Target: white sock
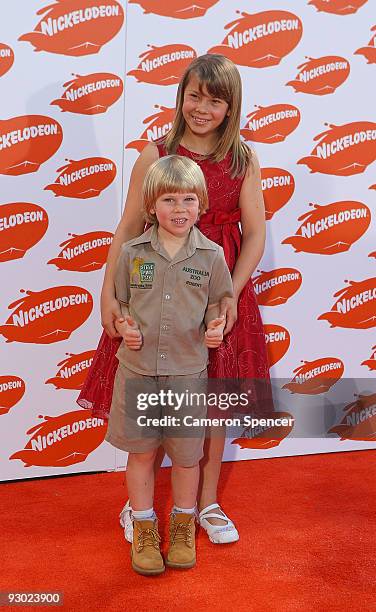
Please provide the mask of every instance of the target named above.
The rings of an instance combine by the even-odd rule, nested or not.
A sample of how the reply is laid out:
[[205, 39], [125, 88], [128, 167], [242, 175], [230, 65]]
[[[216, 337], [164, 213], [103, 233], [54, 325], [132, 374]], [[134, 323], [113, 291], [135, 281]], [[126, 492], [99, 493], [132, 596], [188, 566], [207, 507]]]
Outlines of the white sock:
[[175, 504], [172, 509], [172, 513], [179, 513], [194, 514], [195, 512], [196, 507], [190, 508], [185, 508], [177, 507]]
[[145, 520], [157, 518], [156, 517], [153, 507], [151, 508], [146, 510], [142, 510], [138, 511], [132, 510], [132, 517], [136, 520]]

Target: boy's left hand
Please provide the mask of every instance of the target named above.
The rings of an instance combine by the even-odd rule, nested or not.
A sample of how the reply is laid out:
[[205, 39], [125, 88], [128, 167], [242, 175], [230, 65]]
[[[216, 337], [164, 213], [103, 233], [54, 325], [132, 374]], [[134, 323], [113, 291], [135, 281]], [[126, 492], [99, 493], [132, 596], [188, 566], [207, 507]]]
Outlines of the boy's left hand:
[[223, 333], [226, 321], [224, 315], [214, 319], [208, 323], [207, 330], [205, 334], [205, 345], [209, 348], [215, 348], [219, 347], [223, 340]]

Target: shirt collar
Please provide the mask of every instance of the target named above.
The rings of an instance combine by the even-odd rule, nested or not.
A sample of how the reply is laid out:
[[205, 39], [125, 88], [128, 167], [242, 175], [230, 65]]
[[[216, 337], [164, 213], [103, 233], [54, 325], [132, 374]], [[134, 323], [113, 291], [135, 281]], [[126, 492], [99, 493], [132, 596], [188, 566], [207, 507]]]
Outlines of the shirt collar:
[[152, 233], [154, 229], [155, 225], [153, 225], [147, 230], [137, 238], [133, 239], [132, 244], [133, 245], [135, 245], [147, 243], [152, 241]]
[[[209, 240], [201, 233], [195, 225], [191, 229], [188, 239], [183, 248], [178, 253], [176, 257], [180, 260], [190, 257], [195, 253], [196, 249], [216, 250], [216, 246], [211, 244]], [[132, 241], [134, 245], [150, 243], [153, 249], [157, 252], [164, 255], [165, 251], [158, 238], [158, 228], [157, 224], [153, 224], [149, 229], [140, 236]]]
[[202, 233], [197, 227], [198, 226], [193, 226], [191, 233], [192, 239], [193, 241], [194, 239], [195, 247], [196, 248], [208, 250], [216, 250], [217, 246], [214, 244], [207, 238]]

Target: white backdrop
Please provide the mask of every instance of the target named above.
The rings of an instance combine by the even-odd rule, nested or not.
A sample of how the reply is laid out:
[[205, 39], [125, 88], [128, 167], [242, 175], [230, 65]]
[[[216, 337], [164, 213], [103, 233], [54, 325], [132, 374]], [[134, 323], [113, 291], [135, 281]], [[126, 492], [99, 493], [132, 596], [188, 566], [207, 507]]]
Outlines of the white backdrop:
[[[0, 169], [1, 192], [0, 213], [1, 258], [0, 271], [2, 279], [0, 345], [1, 476], [2, 480], [113, 468], [116, 453], [107, 443], [102, 444], [106, 427], [74, 403], [100, 334], [99, 293], [107, 251], [121, 211], [122, 192], [125, 50], [125, 3], [112, 0], [67, 0], [54, 4], [40, 0], [14, 0], [2, 18], [1, 41], [14, 51], [14, 64], [1, 76]], [[54, 143], [37, 133], [48, 129], [23, 126], [45, 125], [49, 122], [58, 125]], [[35, 320], [23, 324], [21, 313], [9, 304], [28, 297], [20, 308]], [[16, 140], [30, 136], [23, 151], [19, 148], [25, 143], [8, 146], [7, 135]], [[14, 118], [35, 115], [43, 118], [19, 119]], [[0, 68], [7, 58], [0, 55]], [[29, 297], [20, 291], [34, 292]]]
[[[285, 1], [283, 5], [257, 0], [238, 0], [236, 6], [224, 0], [202, 0], [199, 8], [188, 0], [134, 0], [128, 3], [126, 25], [121, 22], [125, 2], [98, 0], [62, 0], [48, 15], [35, 15], [48, 4], [34, 0], [26, 7], [16, 0], [8, 10], [0, 48], [0, 85], [3, 93], [0, 134], [8, 134], [0, 151], [0, 174], [3, 211], [1, 218], [3, 288], [1, 310], [1, 331], [2, 377], [0, 381], [2, 480], [15, 478], [122, 467], [126, 458], [103, 441], [105, 425], [76, 408], [75, 399], [99, 336], [98, 299], [106, 250], [118, 219], [133, 162], [146, 142], [163, 134], [171, 125], [177, 82], [187, 63], [209, 50], [226, 54], [237, 63], [243, 79], [242, 136], [255, 147], [261, 162], [267, 214], [267, 250], [253, 279], [264, 319], [273, 378], [285, 378], [289, 386], [280, 392], [286, 410], [298, 420], [282, 441], [273, 442], [273, 432], [226, 445], [225, 459], [246, 459], [375, 447], [375, 398], [364, 379], [374, 377], [375, 273], [374, 207], [375, 191], [376, 128], [372, 90], [376, 61], [371, 0]], [[359, 380], [344, 388], [347, 412], [329, 411], [319, 396], [320, 378]], [[46, 293], [29, 297], [25, 308], [36, 320], [23, 326], [18, 306], [7, 307], [24, 296], [20, 290]], [[15, 159], [10, 157], [13, 131], [30, 139], [34, 157], [19, 148]], [[13, 118], [26, 115], [42, 115], [35, 123], [54, 126], [27, 131]], [[311, 424], [317, 438], [305, 439], [301, 421]], [[325, 401], [336, 397], [335, 383]], [[25, 218], [37, 220], [25, 230]], [[296, 384], [295, 376], [308, 380], [304, 385]], [[125, 80], [125, 115], [121, 83]], [[29, 34], [35, 29], [45, 31], [47, 35]], [[320, 436], [343, 423], [326, 438]], [[48, 149], [49, 159], [39, 157]], [[46, 24], [35, 28], [42, 17]], [[17, 221], [15, 230], [6, 226]]]

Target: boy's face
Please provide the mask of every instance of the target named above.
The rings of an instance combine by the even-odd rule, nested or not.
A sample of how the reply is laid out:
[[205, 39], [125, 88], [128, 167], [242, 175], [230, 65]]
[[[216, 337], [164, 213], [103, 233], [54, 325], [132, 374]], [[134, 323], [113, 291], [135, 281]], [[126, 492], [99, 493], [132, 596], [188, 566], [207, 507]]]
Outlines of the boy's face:
[[199, 212], [199, 201], [198, 196], [194, 193], [167, 193], [161, 195], [156, 201], [155, 205], [150, 212], [156, 215], [160, 227], [161, 227], [174, 236], [181, 237], [188, 235], [190, 228], [194, 225], [197, 220]]

